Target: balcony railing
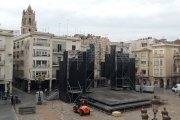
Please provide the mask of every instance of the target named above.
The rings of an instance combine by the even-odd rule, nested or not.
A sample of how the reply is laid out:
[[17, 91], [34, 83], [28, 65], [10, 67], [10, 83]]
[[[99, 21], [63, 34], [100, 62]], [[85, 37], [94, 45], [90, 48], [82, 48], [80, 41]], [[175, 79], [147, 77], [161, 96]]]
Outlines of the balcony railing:
[[0, 51], [4, 51], [6, 47], [5, 45], [0, 45]]
[[164, 57], [164, 54], [153, 54], [153, 57]]
[[34, 68], [49, 68], [51, 66], [49, 65], [33, 65]]
[[33, 52], [32, 56], [35, 57], [50, 57], [50, 54], [45, 55], [39, 54], [34, 54]]
[[53, 62], [52, 65], [55, 66], [59, 66], [59, 63], [57, 62]]
[[0, 62], [0, 66], [5, 65], [5, 60], [1, 60]]
[[180, 76], [180, 72], [175, 72], [174, 71], [173, 76], [178, 77]]
[[0, 80], [5, 80], [5, 75], [0, 75]]
[[[37, 80], [38, 80], [39, 76], [32, 76], [32, 79]], [[45, 75], [45, 80], [50, 78], [50, 75]]]
[[37, 42], [33, 43], [33, 46], [44, 46], [49, 47], [50, 45], [50, 43], [40, 43]]
[[63, 54], [65, 50], [63, 50], [53, 49], [53, 53], [58, 54]]

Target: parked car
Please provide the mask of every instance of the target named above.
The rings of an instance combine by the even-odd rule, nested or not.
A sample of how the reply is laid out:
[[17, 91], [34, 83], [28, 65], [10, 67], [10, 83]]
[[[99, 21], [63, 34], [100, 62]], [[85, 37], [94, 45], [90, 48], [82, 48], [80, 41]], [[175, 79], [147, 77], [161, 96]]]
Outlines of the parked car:
[[172, 89], [173, 92], [178, 92], [179, 91], [180, 93], [180, 84], [176, 84]]

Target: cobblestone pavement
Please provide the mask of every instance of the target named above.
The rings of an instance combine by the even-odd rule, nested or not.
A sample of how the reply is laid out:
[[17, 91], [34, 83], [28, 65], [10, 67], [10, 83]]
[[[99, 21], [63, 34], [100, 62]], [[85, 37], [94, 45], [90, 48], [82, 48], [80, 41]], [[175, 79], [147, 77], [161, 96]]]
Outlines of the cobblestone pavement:
[[[102, 112], [93, 108], [91, 108], [91, 115], [89, 116], [80, 116], [80, 115], [73, 112], [72, 109], [73, 106], [74, 105], [65, 103], [59, 100], [54, 100], [56, 101], [48, 101], [46, 102], [42, 105], [36, 105], [37, 111], [37, 113], [36, 114], [26, 115], [20, 115], [17, 113], [19, 120], [141, 120], [141, 116], [140, 109], [141, 108], [133, 110], [124, 112], [121, 117], [115, 117]], [[179, 115], [180, 109], [180, 99], [178, 95], [173, 93], [169, 90], [158, 90], [158, 92], [154, 93], [159, 96], [160, 96], [161, 99], [167, 101], [167, 104], [163, 105], [160, 106], [157, 115], [158, 119], [160, 120], [162, 119], [161, 114], [161, 110], [163, 110], [163, 107], [166, 107], [169, 113], [169, 115], [172, 119], [173, 120], [179, 120], [180, 114]], [[151, 107], [149, 107], [148, 109], [147, 107], [149, 118], [151, 120], [153, 117], [153, 113]]]

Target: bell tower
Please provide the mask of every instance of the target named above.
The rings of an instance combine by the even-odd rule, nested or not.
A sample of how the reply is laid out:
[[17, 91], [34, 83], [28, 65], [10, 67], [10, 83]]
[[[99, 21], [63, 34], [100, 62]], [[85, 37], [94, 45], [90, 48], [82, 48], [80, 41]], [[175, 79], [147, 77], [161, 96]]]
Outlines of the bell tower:
[[28, 10], [23, 10], [22, 20], [21, 27], [21, 34], [25, 34], [25, 33], [37, 31], [35, 17], [35, 12], [32, 10], [30, 4], [27, 9]]

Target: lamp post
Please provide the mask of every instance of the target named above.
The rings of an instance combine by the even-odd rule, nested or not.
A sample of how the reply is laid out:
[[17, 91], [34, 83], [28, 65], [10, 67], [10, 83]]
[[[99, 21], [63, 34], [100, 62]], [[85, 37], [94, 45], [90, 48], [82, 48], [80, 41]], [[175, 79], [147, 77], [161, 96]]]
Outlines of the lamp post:
[[39, 89], [38, 101], [37, 104], [40, 105], [42, 104], [42, 101], [40, 93], [41, 87], [41, 81], [44, 80], [45, 80], [45, 76], [43, 75], [38, 77]]
[[40, 93], [41, 87], [41, 77], [38, 77], [38, 83], [39, 91], [38, 100], [37, 104], [40, 105], [42, 104]]
[[151, 120], [158, 120], [156, 117], [156, 115], [158, 111], [158, 106], [159, 102], [157, 98], [156, 97], [155, 95], [154, 97], [151, 101], [153, 111], [154, 115], [154, 118]]

